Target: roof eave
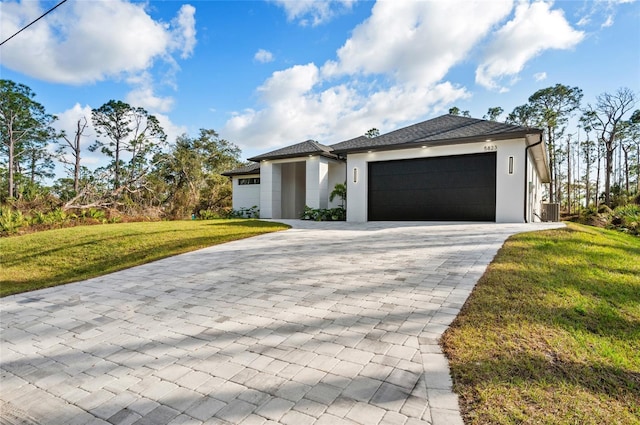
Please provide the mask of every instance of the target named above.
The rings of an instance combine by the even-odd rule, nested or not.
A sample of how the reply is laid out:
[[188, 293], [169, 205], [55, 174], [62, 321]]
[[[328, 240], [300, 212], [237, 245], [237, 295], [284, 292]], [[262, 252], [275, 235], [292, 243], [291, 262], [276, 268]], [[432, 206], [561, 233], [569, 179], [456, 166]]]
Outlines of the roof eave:
[[298, 153], [293, 154], [289, 154], [269, 156], [265, 156], [261, 155], [253, 158], [248, 158], [249, 161], [258, 162], [258, 163], [265, 160], [275, 160], [282, 159], [299, 158], [303, 158], [311, 156], [317, 156], [315, 155], [321, 156], [332, 159], [338, 159], [338, 156], [334, 154], [322, 151], [320, 152]]
[[418, 139], [407, 143], [372, 146], [365, 146], [356, 148], [335, 150], [336, 153], [344, 153], [349, 154], [393, 150], [411, 149], [421, 147], [429, 147], [453, 145], [474, 143], [524, 138], [529, 134], [541, 134], [543, 130], [531, 129], [531, 131], [524, 131], [490, 134], [461, 138], [432, 140]]
[[[549, 157], [546, 144], [542, 137], [543, 132], [541, 129], [540, 132], [535, 134], [537, 137], [527, 137], [527, 145], [531, 147], [531, 155], [540, 179], [542, 183], [549, 183], [551, 182], [549, 166]], [[534, 134], [530, 135], [534, 136]]]
[[250, 175], [259, 175], [260, 173], [260, 169], [255, 170], [240, 172], [227, 172], [221, 173], [222, 176], [231, 177], [235, 176]]

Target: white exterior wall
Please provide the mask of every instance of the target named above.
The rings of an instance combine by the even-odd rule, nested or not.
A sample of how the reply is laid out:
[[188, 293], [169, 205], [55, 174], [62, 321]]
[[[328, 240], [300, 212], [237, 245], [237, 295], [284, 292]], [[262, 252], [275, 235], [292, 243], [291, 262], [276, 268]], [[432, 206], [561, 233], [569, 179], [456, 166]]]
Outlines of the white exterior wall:
[[328, 198], [329, 164], [326, 158], [318, 156], [312, 156], [307, 158], [306, 163], [306, 205], [311, 208], [327, 208], [328, 204]]
[[[524, 222], [524, 176], [524, 166], [525, 162], [524, 158], [525, 142], [524, 138], [517, 140], [513, 140], [501, 141], [493, 143], [497, 148], [496, 183], [496, 222], [501, 223], [507, 223], [514, 222], [519, 223]], [[513, 156], [513, 174], [508, 174], [509, 156]]]
[[537, 222], [541, 221], [541, 210], [544, 191], [544, 186], [536, 170], [534, 160], [530, 154], [528, 160], [527, 183], [528, 181], [527, 218], [527, 222]]
[[260, 207], [261, 200], [261, 196], [260, 192], [261, 184], [242, 185], [238, 184], [240, 179], [249, 178], [260, 178], [260, 174], [253, 174], [249, 175], [232, 176], [232, 208], [235, 210], [239, 210], [243, 208], [250, 208], [254, 206]]
[[[343, 162], [329, 162], [328, 179], [328, 196], [330, 195], [334, 188], [336, 184], [344, 184], [346, 180], [346, 164]], [[328, 203], [328, 208], [335, 208], [341, 206], [341, 199], [337, 197], [332, 201]], [[346, 200], [345, 205], [346, 207]]]
[[[366, 222], [368, 205], [368, 162], [469, 154], [495, 151], [497, 155], [496, 182], [496, 222], [524, 222], [524, 171], [525, 143], [524, 139], [517, 139], [454, 145], [354, 154], [348, 154], [346, 170], [347, 178], [347, 222]], [[513, 174], [508, 174], [508, 164], [510, 155], [514, 157]], [[357, 174], [357, 178], [354, 182], [354, 168]]]
[[280, 217], [281, 211], [281, 172], [280, 167], [274, 167], [274, 163], [267, 161], [261, 161], [260, 166], [261, 183], [260, 186], [260, 218], [276, 218]]

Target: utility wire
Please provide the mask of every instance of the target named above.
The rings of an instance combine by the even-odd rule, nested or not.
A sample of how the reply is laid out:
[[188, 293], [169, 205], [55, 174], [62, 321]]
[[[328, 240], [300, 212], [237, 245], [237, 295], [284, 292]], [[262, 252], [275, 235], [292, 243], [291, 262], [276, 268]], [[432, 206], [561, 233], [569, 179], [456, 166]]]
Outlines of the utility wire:
[[0, 43], [0, 46], [4, 45], [5, 43], [38, 21], [45, 16], [50, 13], [68, 0], [62, 0], [56, 5], [52, 8], [47, 11], [42, 15], [27, 25], [22, 28], [12, 35]]

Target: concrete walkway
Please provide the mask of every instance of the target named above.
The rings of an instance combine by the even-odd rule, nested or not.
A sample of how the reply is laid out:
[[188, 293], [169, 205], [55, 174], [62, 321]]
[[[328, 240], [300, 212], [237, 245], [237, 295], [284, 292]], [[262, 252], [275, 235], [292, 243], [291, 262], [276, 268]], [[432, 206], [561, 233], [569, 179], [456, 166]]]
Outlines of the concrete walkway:
[[417, 424], [450, 425], [461, 424], [457, 397], [452, 393], [448, 364], [437, 342], [508, 235], [520, 232], [555, 227], [559, 224], [368, 223], [360, 225], [290, 221], [294, 229], [212, 247], [82, 282], [1, 299], [0, 412], [1, 424], [277, 424]]

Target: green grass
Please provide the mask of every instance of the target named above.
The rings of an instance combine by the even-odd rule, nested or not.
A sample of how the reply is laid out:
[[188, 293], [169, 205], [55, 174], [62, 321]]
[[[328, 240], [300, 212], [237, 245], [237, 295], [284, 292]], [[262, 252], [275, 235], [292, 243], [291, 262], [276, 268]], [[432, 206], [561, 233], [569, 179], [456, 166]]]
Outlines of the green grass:
[[470, 424], [640, 424], [640, 238], [612, 231], [571, 224], [564, 229], [516, 235], [508, 240], [477, 285], [452, 327], [443, 336], [442, 343], [449, 360], [465, 423]]
[[250, 220], [230, 220], [144, 222], [74, 227], [45, 231], [21, 236], [0, 238], [0, 296], [4, 296], [91, 278], [174, 255], [230, 241], [289, 228], [282, 224]]

